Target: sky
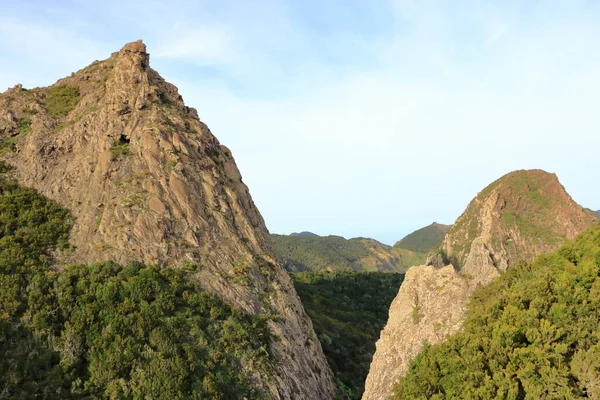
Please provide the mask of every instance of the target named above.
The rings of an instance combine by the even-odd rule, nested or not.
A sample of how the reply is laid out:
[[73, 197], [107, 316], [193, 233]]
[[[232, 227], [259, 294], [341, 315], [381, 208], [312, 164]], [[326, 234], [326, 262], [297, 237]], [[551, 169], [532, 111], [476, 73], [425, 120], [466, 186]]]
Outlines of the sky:
[[231, 149], [245, 181], [271, 232], [284, 234], [306, 230], [325, 235], [372, 237], [389, 244], [434, 221], [451, 225], [481, 188], [515, 169], [539, 168], [555, 173], [572, 197], [583, 206], [600, 210], [600, 1], [573, 0], [484, 1], [480, 0], [277, 0], [160, 1], [154, 0], [0, 0], [0, 92], [21, 82], [25, 87], [47, 86], [98, 59], [105, 59], [128, 42], [143, 39], [151, 56], [151, 66], [178, 88], [188, 106], [194, 106], [220, 142]]

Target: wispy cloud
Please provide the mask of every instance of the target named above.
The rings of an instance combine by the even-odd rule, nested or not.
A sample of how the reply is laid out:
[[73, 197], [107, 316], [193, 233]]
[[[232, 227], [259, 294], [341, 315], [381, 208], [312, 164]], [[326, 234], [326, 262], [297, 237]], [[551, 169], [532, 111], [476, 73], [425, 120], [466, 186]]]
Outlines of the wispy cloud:
[[186, 62], [194, 62], [200, 65], [207, 65], [214, 66], [232, 64], [240, 61], [241, 51], [237, 47], [233, 33], [224, 27], [205, 27], [188, 29], [175, 25], [170, 30], [169, 34], [166, 39], [159, 38], [159, 43], [157, 47], [154, 51], [154, 56], [161, 57], [182, 59]]
[[510, 30], [510, 26], [505, 23], [495, 23], [489, 25], [487, 37], [484, 43], [488, 46], [492, 44], [500, 39], [507, 34]]

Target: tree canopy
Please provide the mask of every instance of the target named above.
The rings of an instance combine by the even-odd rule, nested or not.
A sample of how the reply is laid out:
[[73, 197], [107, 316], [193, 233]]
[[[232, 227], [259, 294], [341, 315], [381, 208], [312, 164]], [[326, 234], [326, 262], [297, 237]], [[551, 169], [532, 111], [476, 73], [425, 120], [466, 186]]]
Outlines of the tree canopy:
[[375, 349], [375, 343], [387, 321], [389, 307], [398, 291], [404, 275], [392, 273], [342, 271], [322, 271], [320, 272], [301, 272], [293, 275], [294, 285], [318, 336], [325, 355], [335, 375], [342, 398], [359, 399], [364, 391], [364, 384]]
[[71, 221], [68, 212], [31, 189], [24, 189], [2, 179], [0, 183], [0, 356], [0, 398], [23, 399], [38, 398], [100, 398], [123, 399], [145, 398], [164, 399], [199, 398], [207, 399], [264, 398], [265, 394], [257, 390], [252, 382], [257, 375], [268, 376], [270, 372], [269, 346], [272, 339], [265, 317], [247, 315], [227, 305], [201, 288], [190, 276], [190, 270], [161, 268], [134, 263], [124, 266], [111, 262], [89, 265], [70, 265], [58, 272], [53, 269], [53, 249], [67, 247]]

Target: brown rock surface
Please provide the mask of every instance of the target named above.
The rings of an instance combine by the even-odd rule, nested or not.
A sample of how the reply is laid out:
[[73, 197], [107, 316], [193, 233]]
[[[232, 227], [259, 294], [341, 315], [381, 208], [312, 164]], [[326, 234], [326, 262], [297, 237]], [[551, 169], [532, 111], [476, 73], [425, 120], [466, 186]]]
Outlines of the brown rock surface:
[[[478, 285], [485, 284], [521, 259], [530, 260], [543, 253], [553, 251], [565, 241], [571, 239], [588, 228], [597, 221], [593, 214], [573, 201], [554, 175], [540, 170], [514, 171], [504, 176], [487, 187], [476, 196], [448, 232], [438, 252], [430, 257], [430, 266], [414, 267], [409, 270], [396, 298], [390, 307], [389, 320], [379, 339], [367, 379], [363, 399], [370, 400], [386, 399], [392, 394], [393, 386], [399, 377], [406, 373], [410, 360], [416, 356], [424, 343], [434, 344], [460, 330], [471, 293]], [[458, 274], [452, 265], [457, 266]]]
[[168, 83], [149, 67], [149, 56], [143, 43], [139, 41], [129, 44], [106, 60], [94, 63], [49, 87], [26, 90], [16, 87], [0, 95], [0, 134], [2, 159], [15, 167], [14, 175], [21, 184], [34, 188], [70, 209], [76, 220], [70, 240], [76, 247], [71, 253], [62, 255], [63, 262], [94, 262], [111, 259], [124, 263], [134, 260], [174, 267], [188, 261], [199, 266], [196, 278], [208, 289], [229, 303], [249, 313], [272, 313], [278, 316], [270, 325], [281, 340], [274, 342], [272, 350], [277, 362], [275, 377], [257, 377], [257, 384], [271, 393], [274, 398], [297, 399], [328, 399], [333, 397], [335, 389], [333, 378], [309, 319], [306, 315], [287, 274], [277, 263], [272, 252], [268, 232], [228, 149], [220, 144], [193, 109], [185, 106], [175, 86]]
[[432, 266], [411, 267], [407, 273], [398, 294], [390, 306], [388, 321], [376, 345], [376, 350], [365, 386], [364, 399], [384, 400], [388, 398], [397, 379], [406, 373], [409, 363], [420, 351], [425, 342], [432, 343], [440, 342], [448, 335], [455, 333], [460, 329], [470, 294], [475, 285], [467, 279], [457, 274], [451, 265], [438, 269]]
[[553, 251], [564, 241], [572, 239], [595, 222], [594, 214], [574, 202], [559, 181], [556, 175], [540, 170], [521, 170], [509, 173], [491, 184], [479, 193], [458, 219], [446, 236], [439, 251], [446, 263], [450, 262], [463, 272], [478, 278], [483, 278], [482, 274], [495, 274], [481, 264], [486, 264], [498, 271], [504, 271], [512, 264], [522, 259], [527, 260], [534, 259], [537, 255]]

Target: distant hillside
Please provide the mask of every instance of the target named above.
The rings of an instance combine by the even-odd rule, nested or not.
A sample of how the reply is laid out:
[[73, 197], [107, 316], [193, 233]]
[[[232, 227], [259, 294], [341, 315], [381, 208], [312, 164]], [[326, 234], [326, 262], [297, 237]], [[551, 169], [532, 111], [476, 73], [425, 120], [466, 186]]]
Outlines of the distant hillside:
[[289, 236], [272, 234], [271, 236], [276, 254], [286, 269], [293, 272], [326, 270], [333, 271], [347, 270], [364, 271], [397, 272], [403, 272], [410, 266], [422, 264], [426, 261], [426, 253], [420, 253], [401, 248], [392, 248], [373, 239], [361, 238], [346, 239], [339, 236], [313, 236], [298, 234]]
[[372, 273], [348, 271], [334, 272], [323, 271], [319, 272], [305, 272], [292, 275], [294, 285], [306, 311], [312, 322], [329, 364], [334, 372], [340, 394], [344, 399], [360, 399], [364, 388], [364, 384], [375, 349], [375, 343], [388, 318], [388, 309], [398, 290], [403, 279], [404, 274], [384, 273]]
[[451, 226], [440, 224], [435, 222], [430, 225], [413, 232], [402, 239], [395, 244], [393, 248], [401, 248], [420, 253], [427, 253], [440, 245]]
[[596, 217], [600, 219], [600, 210], [596, 210], [598, 211], [594, 211], [594, 213], [596, 216]]
[[305, 231], [302, 232], [298, 233], [295, 232], [290, 234], [290, 236], [311, 237], [318, 237], [320, 236], [311, 232]]

